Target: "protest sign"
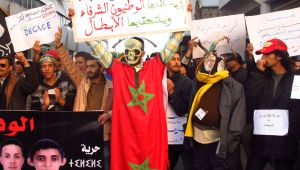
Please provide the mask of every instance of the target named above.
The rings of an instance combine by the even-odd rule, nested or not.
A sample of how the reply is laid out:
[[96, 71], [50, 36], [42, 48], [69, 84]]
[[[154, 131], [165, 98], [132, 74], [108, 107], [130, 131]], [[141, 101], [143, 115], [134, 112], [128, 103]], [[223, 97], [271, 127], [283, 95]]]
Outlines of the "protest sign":
[[13, 46], [11, 42], [10, 35], [9, 37], [9, 32], [8, 32], [5, 20], [5, 16], [6, 18], [8, 15], [1, 7], [0, 9], [0, 56], [6, 56], [10, 55], [14, 53]]
[[9, 17], [5, 17], [7, 26], [14, 49], [17, 52], [23, 51], [32, 48], [35, 41], [38, 40], [40, 41], [40, 44], [47, 44], [52, 42], [55, 38], [55, 32], [57, 32], [59, 24], [58, 15], [55, 9], [55, 5], [52, 3], [50, 3], [41, 7], [40, 7], [25, 11]]
[[[288, 46], [288, 51], [291, 56], [299, 55], [300, 53], [300, 8], [296, 8], [294, 9], [270, 13], [254, 16], [250, 16], [246, 17], [247, 28], [250, 40], [254, 47], [254, 51], [261, 49], [264, 45], [265, 42], [271, 39], [276, 38], [283, 40]], [[261, 59], [261, 55], [255, 55], [255, 60]]]
[[181, 117], [176, 115], [175, 111], [174, 110], [170, 104], [168, 104], [167, 113], [167, 120], [168, 138], [168, 144], [170, 145], [174, 145], [183, 144], [184, 140], [184, 130], [183, 126], [187, 121], [187, 115]]
[[[8, 139], [18, 139], [24, 146], [25, 160], [34, 143], [41, 139], [52, 139], [61, 145], [65, 153], [67, 163], [59, 169], [68, 170], [72, 170], [83, 169], [87, 170], [92, 169], [103, 169], [104, 164], [103, 159], [103, 128], [99, 124], [97, 120], [100, 112], [50, 112], [28, 111], [0, 111], [0, 143]], [[22, 168], [28, 170], [34, 168], [25, 163]], [[0, 163], [0, 170], [2, 170], [2, 167]]]
[[75, 42], [79, 42], [91, 40], [116, 38], [132, 36], [139, 36], [143, 34], [170, 32], [189, 30], [189, 26], [191, 22], [191, 14], [187, 10], [188, 0], [153, 0], [149, 1], [141, 0], [133, 0], [129, 1], [125, 0], [104, 0], [100, 1], [94, 0], [90, 1], [72, 0], [71, 5], [75, 12], [75, 17], [73, 17], [73, 26]]
[[300, 75], [295, 75], [294, 77], [292, 89], [291, 95], [291, 99], [300, 99]]
[[[205, 19], [198, 20], [192, 21], [192, 27], [191, 34], [192, 38], [197, 36], [201, 41], [202, 45], [208, 49], [209, 49], [213, 41], [216, 41], [226, 35], [230, 40], [230, 44], [227, 43], [227, 41], [221, 41], [217, 46], [216, 50], [218, 55], [226, 53], [231, 53], [233, 49], [233, 51], [238, 53], [242, 56], [244, 56], [245, 45], [246, 37], [246, 31], [244, 15], [239, 13], [239, 15], [235, 15], [220, 17]], [[197, 46], [193, 51], [193, 58], [200, 58], [204, 56], [204, 52], [201, 48]], [[232, 50], [230, 49], [232, 45]]]
[[289, 111], [287, 110], [255, 110], [253, 119], [254, 123], [254, 127], [253, 134], [258, 135], [265, 135], [280, 136], [284, 136], [288, 134], [289, 124]]

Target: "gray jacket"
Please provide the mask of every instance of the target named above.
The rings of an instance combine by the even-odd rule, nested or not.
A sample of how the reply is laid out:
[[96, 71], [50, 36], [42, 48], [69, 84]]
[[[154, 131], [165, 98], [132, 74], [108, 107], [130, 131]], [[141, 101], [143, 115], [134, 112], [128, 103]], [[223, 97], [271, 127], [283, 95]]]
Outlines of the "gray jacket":
[[[219, 149], [217, 152], [219, 157], [226, 158], [230, 154], [234, 152], [237, 147], [239, 147], [241, 135], [243, 129], [246, 124], [246, 104], [244, 90], [243, 86], [238, 82], [230, 77], [228, 77], [222, 80], [222, 87], [219, 105], [220, 115], [221, 118], [220, 123], [220, 144]], [[193, 91], [192, 100], [199, 89], [199, 83], [195, 78], [193, 81]]]
[[219, 107], [221, 116], [220, 129], [220, 145], [218, 155], [221, 157], [226, 158], [228, 154], [233, 153], [237, 146], [239, 148], [241, 134], [243, 129], [246, 124], [246, 102], [245, 98], [244, 89], [242, 85], [232, 78], [229, 77], [222, 80], [222, 89], [220, 99]]

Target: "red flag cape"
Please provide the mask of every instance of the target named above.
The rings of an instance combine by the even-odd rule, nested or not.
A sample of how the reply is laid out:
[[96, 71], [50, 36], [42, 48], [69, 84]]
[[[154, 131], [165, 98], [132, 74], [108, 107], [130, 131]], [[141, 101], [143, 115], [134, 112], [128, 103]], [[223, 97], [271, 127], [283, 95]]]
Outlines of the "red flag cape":
[[145, 170], [156, 169], [163, 170], [167, 169], [168, 163], [168, 152], [166, 114], [164, 109], [162, 81], [164, 74], [165, 66], [162, 62], [159, 56], [157, 56], [145, 62], [142, 69], [138, 72], [131, 66], [130, 66], [115, 59], [109, 71], [113, 78], [114, 98], [112, 118], [111, 156], [111, 170], [129, 170], [134, 169]]

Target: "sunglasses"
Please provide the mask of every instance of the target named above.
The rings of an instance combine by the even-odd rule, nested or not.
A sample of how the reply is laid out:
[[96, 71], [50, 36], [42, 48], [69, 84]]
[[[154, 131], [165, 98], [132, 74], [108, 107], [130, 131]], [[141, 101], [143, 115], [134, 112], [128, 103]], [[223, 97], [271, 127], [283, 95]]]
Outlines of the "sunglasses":
[[0, 64], [0, 67], [4, 68], [8, 65], [5, 64]]
[[141, 51], [137, 49], [131, 50], [125, 49], [125, 53], [124, 51], [125, 56], [128, 56], [130, 51], [134, 51], [134, 55], [137, 56], [139, 56], [141, 53]]

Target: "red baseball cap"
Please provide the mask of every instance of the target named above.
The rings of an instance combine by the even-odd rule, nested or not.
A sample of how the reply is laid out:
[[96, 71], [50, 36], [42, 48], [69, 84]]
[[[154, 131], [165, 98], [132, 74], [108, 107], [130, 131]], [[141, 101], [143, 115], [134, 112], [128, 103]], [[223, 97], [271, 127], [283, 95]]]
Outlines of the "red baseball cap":
[[255, 52], [257, 55], [261, 54], [265, 54], [270, 53], [275, 50], [283, 51], [287, 51], [287, 46], [282, 40], [274, 38], [274, 39], [269, 40], [264, 44], [263, 48]]
[[53, 56], [56, 60], [59, 60], [60, 58], [56, 51], [54, 50], [50, 50], [45, 54]]

